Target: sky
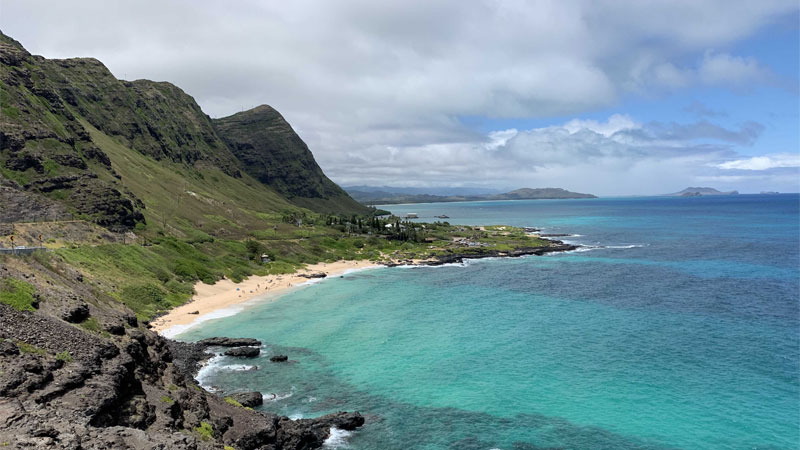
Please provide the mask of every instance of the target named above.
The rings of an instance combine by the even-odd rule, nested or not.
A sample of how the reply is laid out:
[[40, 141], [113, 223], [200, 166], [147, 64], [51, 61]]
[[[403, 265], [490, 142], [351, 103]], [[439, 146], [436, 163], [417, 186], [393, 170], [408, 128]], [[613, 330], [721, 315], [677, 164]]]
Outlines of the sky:
[[30, 52], [50, 58], [97, 57], [119, 78], [171, 81], [193, 96], [208, 115], [219, 118], [266, 103], [279, 110], [310, 147], [322, 169], [340, 185], [409, 186], [464, 186], [502, 189], [555, 187], [607, 196], [659, 194], [678, 191], [688, 186], [708, 186], [722, 190], [800, 192], [800, 4], [795, 0], [675, 0], [553, 1], [447, 0], [213, 1], [195, 0], [83, 1], [0, 0], [0, 30], [21, 42]]

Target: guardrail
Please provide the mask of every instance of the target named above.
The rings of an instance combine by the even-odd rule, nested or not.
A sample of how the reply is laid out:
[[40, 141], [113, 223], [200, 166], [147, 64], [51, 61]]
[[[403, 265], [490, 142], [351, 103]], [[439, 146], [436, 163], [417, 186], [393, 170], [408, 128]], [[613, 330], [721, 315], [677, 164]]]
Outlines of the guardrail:
[[26, 255], [29, 255], [37, 251], [47, 251], [48, 249], [42, 246], [33, 247], [23, 246], [16, 246], [18, 247], [8, 248], [0, 247], [0, 254]]

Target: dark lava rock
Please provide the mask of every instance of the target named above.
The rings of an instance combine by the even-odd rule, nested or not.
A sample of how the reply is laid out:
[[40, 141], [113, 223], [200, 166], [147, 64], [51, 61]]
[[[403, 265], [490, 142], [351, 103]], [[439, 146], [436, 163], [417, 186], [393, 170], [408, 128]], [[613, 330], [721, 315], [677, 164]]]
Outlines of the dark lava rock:
[[231, 399], [232, 398], [245, 407], [255, 407], [263, 404], [263, 395], [259, 392], [243, 392], [241, 393], [236, 393], [231, 395]]
[[224, 355], [228, 356], [241, 357], [257, 357], [260, 353], [260, 349], [257, 347], [237, 347], [229, 350], [225, 351]]
[[280, 447], [286, 449], [315, 448], [320, 447], [330, 434], [330, 428], [333, 427], [344, 430], [352, 430], [364, 424], [364, 417], [359, 413], [339, 412], [313, 419], [301, 419], [292, 421], [286, 417], [281, 417], [278, 423], [276, 439]]
[[125, 327], [118, 323], [109, 323], [104, 326], [105, 330], [114, 335], [124, 335], [125, 333]]
[[321, 278], [326, 278], [327, 274], [323, 272], [316, 272], [318, 273], [303, 274], [299, 274], [298, 276], [310, 279]]
[[20, 353], [18, 347], [13, 342], [6, 340], [0, 341], [0, 355], [17, 355]]
[[83, 303], [77, 305], [71, 306], [64, 310], [61, 317], [64, 320], [71, 323], [78, 323], [82, 322], [88, 318], [90, 314], [89, 309], [87, 304]]
[[251, 338], [240, 338], [218, 337], [212, 337], [196, 342], [199, 344], [205, 346], [239, 347], [244, 346], [261, 346], [261, 341]]
[[286, 355], [277, 355], [270, 357], [270, 361], [273, 362], [284, 362], [288, 361], [288, 356]]

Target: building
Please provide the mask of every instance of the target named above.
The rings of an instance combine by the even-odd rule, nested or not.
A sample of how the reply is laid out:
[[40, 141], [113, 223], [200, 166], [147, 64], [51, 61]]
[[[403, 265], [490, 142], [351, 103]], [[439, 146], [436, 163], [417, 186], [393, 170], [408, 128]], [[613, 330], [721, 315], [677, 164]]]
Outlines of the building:
[[407, 213], [406, 218], [409, 219], [414, 219], [419, 218], [418, 214], [416, 213]]

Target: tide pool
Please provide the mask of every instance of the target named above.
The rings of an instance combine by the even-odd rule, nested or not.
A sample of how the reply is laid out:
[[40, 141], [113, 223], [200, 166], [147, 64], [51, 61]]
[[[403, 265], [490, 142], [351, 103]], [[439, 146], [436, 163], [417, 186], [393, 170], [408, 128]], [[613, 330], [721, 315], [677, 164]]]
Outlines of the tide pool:
[[[224, 392], [258, 390], [265, 394], [264, 410], [295, 417], [309, 417], [340, 410], [357, 410], [367, 416], [367, 426], [349, 436], [338, 436], [336, 446], [358, 449], [531, 449], [545, 447], [582, 448], [796, 448], [800, 445], [799, 230], [798, 195], [742, 195], [718, 197], [485, 202], [383, 206], [398, 214], [417, 212], [423, 222], [445, 213], [451, 223], [538, 226], [545, 232], [580, 235], [564, 238], [587, 246], [587, 251], [513, 259], [490, 259], [443, 267], [383, 268], [358, 272], [298, 289], [273, 302], [252, 305], [237, 315], [209, 321], [178, 336], [187, 341], [217, 335], [257, 337], [266, 343], [261, 357], [244, 361], [226, 357], [215, 358], [199, 377], [204, 386]], [[289, 354], [291, 364], [269, 363], [270, 354]], [[258, 370], [242, 370], [241, 364], [258, 365]]]

